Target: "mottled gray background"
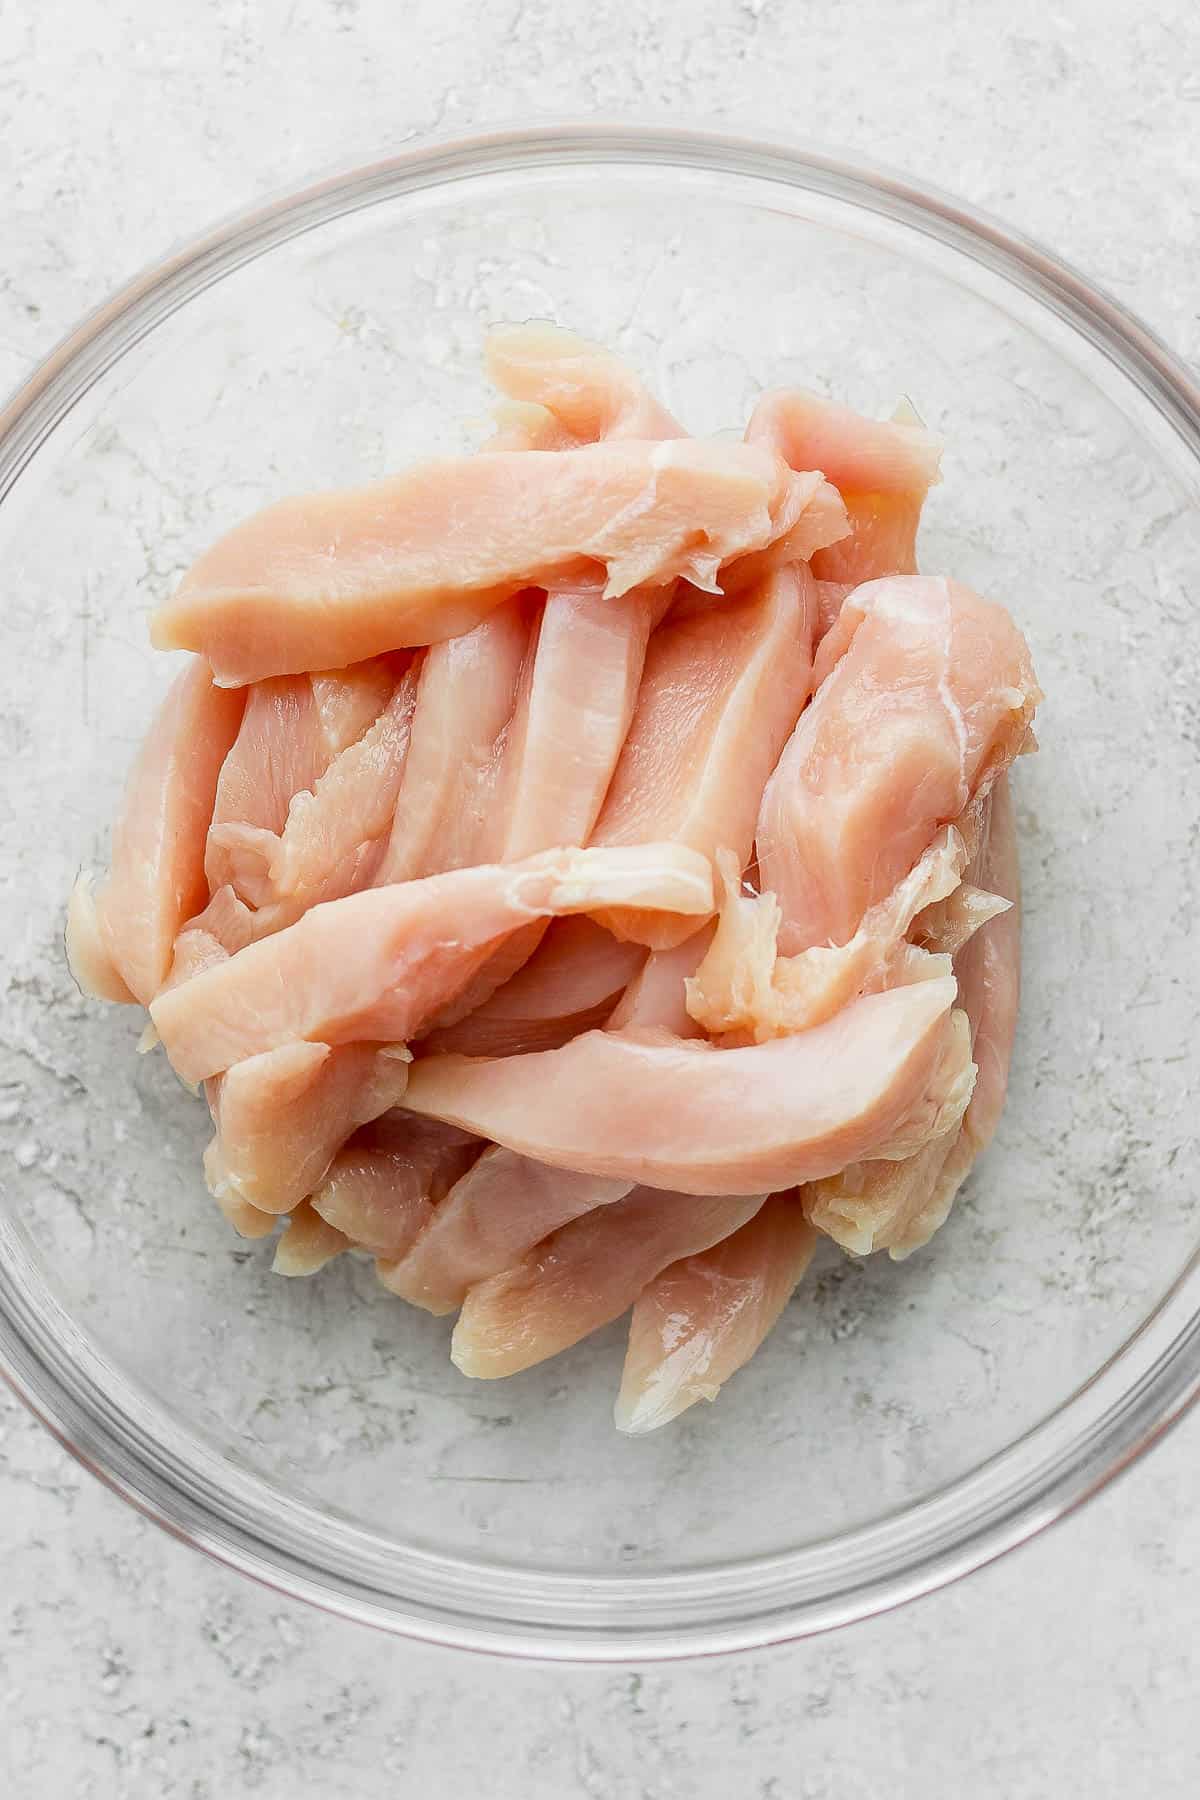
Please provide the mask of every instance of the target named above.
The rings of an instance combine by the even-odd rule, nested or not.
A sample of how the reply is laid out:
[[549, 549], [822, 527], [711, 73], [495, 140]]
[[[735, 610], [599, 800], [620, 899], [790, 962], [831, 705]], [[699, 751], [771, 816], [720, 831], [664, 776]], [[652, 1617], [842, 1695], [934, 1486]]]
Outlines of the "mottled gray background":
[[[506, 1800], [853, 1799], [962, 1792], [987, 1800], [1145, 1792], [1164, 1800], [1197, 1792], [1200, 1558], [1194, 1426], [1185, 1428], [1079, 1519], [951, 1592], [846, 1634], [758, 1656], [652, 1670], [552, 1670], [458, 1657], [392, 1642], [324, 1618], [248, 1585], [170, 1542], [84, 1476], [13, 1403], [0, 1398], [0, 1792], [50, 1799], [314, 1795], [326, 1800], [459, 1792]], [[73, 320], [140, 264], [259, 189], [433, 129], [564, 113], [637, 113], [787, 130], [892, 161], [1002, 213], [1095, 274], [1193, 361], [1200, 361], [1200, 24], [1191, 5], [1077, 1], [808, 5], [786, 0], [466, 5], [460, 0], [209, 0], [186, 11], [130, 0], [101, 7], [11, 0], [0, 11], [0, 387], [15, 383]]]

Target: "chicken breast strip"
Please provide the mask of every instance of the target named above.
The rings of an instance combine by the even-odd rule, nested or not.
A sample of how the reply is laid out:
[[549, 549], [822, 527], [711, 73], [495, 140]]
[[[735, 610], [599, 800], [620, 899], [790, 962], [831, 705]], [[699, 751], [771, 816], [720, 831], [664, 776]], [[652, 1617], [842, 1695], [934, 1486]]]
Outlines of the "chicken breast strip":
[[747, 441], [764, 444], [777, 451], [796, 471], [818, 469], [837, 487], [846, 506], [850, 529], [848, 535], [812, 554], [813, 573], [820, 581], [852, 586], [890, 574], [916, 573], [916, 535], [929, 487], [940, 480], [941, 442], [917, 422], [915, 414], [886, 421], [869, 420], [844, 407], [801, 390], [770, 390], [759, 400], [746, 433]]
[[368, 1041], [403, 1042], [418, 1034], [438, 1008], [466, 985], [499, 939], [540, 918], [590, 911], [618, 900], [703, 917], [712, 911], [711, 869], [704, 859], [675, 845], [629, 849], [550, 852], [507, 867], [483, 866], [364, 892], [315, 907], [296, 923], [158, 996], [150, 1011], [173, 1066], [185, 1081], [200, 1081], [256, 1054], [302, 1039], [331, 1044]]
[[954, 979], [943, 977], [859, 999], [816, 1029], [761, 1045], [721, 1051], [702, 1041], [682, 1041], [662, 1031], [587, 1032], [560, 1049], [497, 1060], [430, 1056], [412, 1070], [406, 1105], [555, 1166], [708, 1195], [773, 1191], [813, 1180], [869, 1156], [904, 1156], [950, 1128], [966, 1107], [973, 1079], [966, 1016], [953, 1012]]
[[799, 482], [779, 457], [761, 447], [717, 442], [639, 440], [591, 445], [564, 452], [510, 452], [429, 462], [367, 488], [285, 499], [237, 527], [202, 556], [151, 622], [156, 647], [203, 649], [220, 684], [231, 686], [322, 665], [337, 666], [400, 648], [438, 642], [473, 629], [495, 606], [524, 586], [570, 580], [604, 568], [606, 594], [613, 599], [640, 585], [686, 577], [709, 589], [726, 559], [766, 546], [796, 522]]
[[763, 1195], [707, 1198], [638, 1187], [617, 1202], [564, 1226], [514, 1267], [471, 1288], [452, 1337], [451, 1357], [465, 1375], [489, 1379], [512, 1375], [566, 1349], [628, 1310], [644, 1286], [667, 1264], [704, 1249], [744, 1223], [763, 1203]]
[[962, 1004], [970, 1024], [973, 1056], [978, 1070], [974, 1091], [960, 1126], [933, 1141], [912, 1158], [895, 1164], [859, 1163], [801, 1190], [806, 1214], [815, 1226], [858, 1255], [886, 1248], [897, 1261], [923, 1245], [943, 1223], [975, 1159], [990, 1143], [1003, 1108], [1018, 1008], [1020, 977], [1019, 861], [1009, 778], [1003, 775], [986, 802], [988, 815], [978, 851], [968, 871], [973, 882], [985, 882], [992, 907], [970, 906], [973, 933], [957, 947], [954, 962]]
[[407, 758], [389, 826], [386, 848], [372, 879], [376, 887], [418, 878], [493, 858], [480, 854], [488, 834], [504, 734], [511, 718], [529, 645], [534, 612], [531, 596], [520, 595], [500, 606], [470, 632], [431, 646], [422, 656]]
[[93, 891], [84, 877], [68, 919], [67, 952], [75, 977], [84, 991], [106, 998], [123, 998], [122, 990], [144, 1005], [151, 1001], [168, 975], [176, 937], [183, 923], [203, 909], [209, 897], [204, 867], [205, 848], [221, 767], [237, 735], [244, 699], [214, 686], [209, 666], [198, 658], [171, 684], [131, 770], [113, 838], [109, 877]]
[[871, 907], [886, 898], [909, 872], [940, 829], [958, 819], [1021, 751], [1040, 695], [1024, 639], [1007, 613], [956, 582], [911, 576], [874, 582], [854, 591], [820, 653], [839, 636], [846, 644], [793, 733], [763, 794], [756, 832], [760, 887], [775, 894], [782, 912], [778, 947], [788, 956], [817, 945], [846, 945]]
[[471, 1056], [501, 1056], [555, 1047], [579, 1032], [604, 1023], [627, 987], [645, 964], [647, 953], [643, 947], [619, 941], [585, 915], [553, 922], [531, 960], [480, 1006], [456, 1024], [439, 1029], [421, 1041], [420, 1054], [453, 1052]]
[[[516, 1264], [528, 1251], [554, 1231], [599, 1206], [611, 1205], [634, 1186], [633, 1178], [598, 1176], [552, 1167], [500, 1145], [492, 1145], [454, 1187], [402, 1259], [378, 1266], [382, 1280], [393, 1292], [438, 1314], [460, 1305], [471, 1285]], [[673, 1031], [681, 1027], [697, 1032], [684, 1007], [684, 983], [702, 958], [710, 933], [705, 927], [685, 943], [668, 951], [651, 953], [640, 976], [630, 984], [612, 1017], [613, 1026]]]
[[772, 1195], [749, 1221], [712, 1247], [670, 1264], [643, 1289], [634, 1306], [620, 1389], [613, 1416], [618, 1429], [636, 1436], [669, 1423], [698, 1401], [713, 1401], [723, 1384], [755, 1354], [785, 1308], [810, 1262], [818, 1239], [794, 1192]]
[[[721, 847], [732, 851], [742, 865], [749, 857], [763, 788], [809, 696], [815, 599], [812, 578], [804, 564], [794, 564], [769, 575], [738, 598], [667, 622], [652, 639], [634, 718], [591, 843], [606, 846], [672, 839], [712, 858]], [[604, 915], [603, 921], [616, 935], [662, 948], [689, 934], [688, 923], [623, 912]]]
[[336, 1155], [324, 1179], [310, 1196], [313, 1208], [352, 1243], [382, 1258], [400, 1258], [432, 1217], [434, 1209], [485, 1148], [479, 1139], [439, 1122], [417, 1118], [401, 1109], [388, 1112], [355, 1134]]
[[[673, 598], [671, 585], [635, 589], [617, 599], [605, 595], [600, 580], [550, 585], [537, 624], [506, 743], [497, 792], [497, 834], [489, 846], [491, 860], [512, 860], [551, 846], [585, 844], [600, 811], [633, 714], [649, 636]], [[498, 388], [515, 401], [530, 406], [528, 448], [536, 448], [544, 433], [538, 415], [549, 415], [572, 445], [631, 439], [674, 440], [687, 435], [621, 359], [602, 347], [549, 324], [494, 328], [485, 346], [488, 372]], [[517, 448], [516, 424], [510, 424], [505, 443]]]

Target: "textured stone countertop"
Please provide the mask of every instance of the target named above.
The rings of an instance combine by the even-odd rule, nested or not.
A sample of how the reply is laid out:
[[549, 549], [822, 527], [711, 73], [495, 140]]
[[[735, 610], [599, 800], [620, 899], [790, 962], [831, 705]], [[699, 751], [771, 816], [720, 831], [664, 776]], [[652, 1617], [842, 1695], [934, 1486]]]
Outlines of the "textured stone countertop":
[[[255, 1587], [173, 1542], [85, 1475], [11, 1399], [0, 1396], [0, 1791], [16, 1800], [203, 1800], [253, 1794], [268, 1800], [458, 1794], [508, 1800], [726, 1800], [867, 1800], [965, 1794], [976, 1800], [1052, 1800], [1069, 1793], [1181, 1800], [1200, 1791], [1200, 1487], [1193, 1420], [1079, 1517], [962, 1585], [877, 1622], [769, 1653], [646, 1669], [524, 1666], [427, 1650], [336, 1622]], [[970, 0], [697, 0], [630, 5], [583, 0], [205, 0], [185, 9], [139, 0], [12, 0], [0, 10], [0, 389], [14, 385], [80, 314], [147, 259], [266, 186], [433, 129], [565, 114], [647, 114], [786, 131], [876, 157], [958, 191], [1054, 246], [1142, 314], [1179, 351], [1200, 363], [1200, 13], [1184, 0]]]

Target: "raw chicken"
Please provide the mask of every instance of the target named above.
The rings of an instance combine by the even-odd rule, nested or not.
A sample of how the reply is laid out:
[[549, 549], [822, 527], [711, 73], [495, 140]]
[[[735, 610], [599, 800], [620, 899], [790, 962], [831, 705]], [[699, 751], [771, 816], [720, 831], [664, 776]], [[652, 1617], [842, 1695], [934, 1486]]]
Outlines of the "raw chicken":
[[713, 1401], [724, 1382], [753, 1356], [782, 1312], [810, 1262], [817, 1239], [794, 1193], [773, 1194], [750, 1220], [715, 1246], [669, 1265], [645, 1287], [634, 1307], [615, 1418], [618, 1428], [635, 1436], [660, 1428], [700, 1400]]
[[451, 1357], [465, 1375], [489, 1379], [514, 1374], [564, 1350], [625, 1312], [660, 1270], [680, 1258], [702, 1251], [745, 1223], [763, 1203], [763, 1196], [698, 1198], [693, 1195], [639, 1187], [617, 1202], [563, 1227], [512, 1268], [475, 1285], [467, 1295], [452, 1338]]
[[171, 966], [162, 991], [175, 987], [205, 969], [223, 961], [253, 941], [255, 916], [229, 885], [218, 888], [203, 911], [184, 925], [175, 940]]
[[728, 852], [717, 853], [724, 891], [719, 923], [710, 951], [687, 986], [687, 1005], [692, 1017], [712, 1035], [735, 1034], [738, 1042], [760, 1042], [820, 1025], [856, 995], [949, 971], [949, 962], [905, 941], [917, 915], [957, 891], [969, 851], [958, 829], [947, 827], [886, 899], [869, 908], [852, 938], [843, 946], [816, 945], [789, 957], [776, 953], [782, 913], [774, 894], [744, 894], [736, 864]]
[[[817, 626], [816, 635], [818, 643], [823, 640], [838, 618], [843, 604], [848, 594], [853, 591], [853, 583], [819, 580], [816, 582], [817, 600]], [[816, 670], [814, 670], [814, 685], [816, 685]]]
[[723, 566], [721, 573], [721, 589], [728, 596], [738, 595], [782, 568], [795, 563], [811, 563], [819, 550], [839, 541], [848, 535], [850, 528], [846, 507], [837, 489], [818, 472], [796, 471], [792, 505], [793, 523], [763, 549], [739, 556]]
[[820, 469], [841, 494], [849, 514], [850, 535], [812, 553], [812, 571], [819, 580], [854, 585], [887, 575], [916, 573], [916, 535], [928, 487], [940, 480], [941, 442], [922, 427], [910, 411], [887, 422], [869, 420], [844, 407], [799, 390], [775, 390], [764, 395], [756, 407], [746, 434], [747, 441], [767, 444], [797, 470]]
[[404, 659], [376, 658], [349, 667], [312, 673], [309, 678], [318, 728], [326, 750], [325, 764], [357, 742], [375, 722], [393, 694], [398, 676], [404, 672]]
[[360, 738], [337, 754], [308, 790], [294, 793], [269, 871], [273, 893], [287, 902], [288, 921], [311, 905], [356, 891], [367, 879], [384, 846], [379, 842], [389, 830], [405, 774], [418, 686], [418, 670], [411, 666], [400, 679], [381, 713]]
[[[534, 633], [497, 786], [498, 835], [489, 845], [489, 860], [512, 860], [552, 846], [585, 844], [598, 816], [632, 718], [649, 636], [673, 599], [671, 585], [633, 590], [617, 599], [605, 597], [599, 580], [550, 587]], [[487, 340], [487, 366], [494, 383], [516, 402], [532, 406], [530, 449], [546, 435], [536, 416], [549, 416], [572, 444], [625, 439], [676, 439], [687, 435], [621, 359], [597, 345], [546, 323], [495, 328]], [[512, 420], [505, 441], [517, 448], [517, 423]]]
[[[240, 853], [242, 846], [264, 841], [268, 846], [284, 824], [292, 795], [313, 784], [330, 759], [310, 680], [306, 675], [289, 675], [260, 681], [249, 688], [237, 737], [223, 763], [217, 787], [206, 854], [206, 870], [211, 890], [228, 883], [255, 905], [259, 890], [257, 885], [246, 895]], [[255, 884], [265, 875], [266, 854], [253, 859], [248, 873]]]
[[373, 879], [376, 886], [413, 879], [487, 859], [478, 855], [489, 825], [488, 813], [500, 759], [503, 734], [511, 718], [530, 636], [529, 596], [520, 596], [496, 609], [471, 632], [430, 647], [423, 655], [410, 743], [403, 781], [395, 804], [386, 851]]
[[563, 452], [510, 452], [429, 462], [374, 486], [281, 501], [239, 526], [201, 557], [151, 623], [157, 647], [203, 649], [222, 685], [237, 685], [322, 664], [337, 665], [406, 646], [434, 643], [470, 630], [500, 602], [523, 587], [576, 578], [603, 564], [608, 596], [683, 576], [711, 589], [722, 561], [765, 546], [797, 522], [797, 480], [778, 456], [756, 446], [687, 440], [651, 443], [640, 441], [591, 445]]
[[804, 1208], [813, 1225], [859, 1255], [886, 1248], [896, 1260], [924, 1244], [944, 1221], [974, 1159], [990, 1143], [1003, 1107], [1019, 999], [1019, 865], [1010, 787], [1006, 775], [995, 785], [987, 802], [987, 818], [978, 853], [969, 871], [975, 881], [986, 882], [991, 908], [975, 903], [970, 912], [979, 923], [954, 956], [961, 1000], [970, 1024], [977, 1075], [974, 1091], [960, 1126], [927, 1145], [915, 1157], [896, 1164], [858, 1163], [803, 1190]]
[[208, 1172], [214, 1191], [228, 1189], [263, 1212], [288, 1212], [317, 1187], [337, 1152], [355, 1129], [402, 1102], [407, 1084], [410, 1058], [403, 1046], [293, 1042], [240, 1061], [208, 1087], [217, 1137]]
[[657, 1028], [683, 1039], [702, 1036], [701, 1029], [689, 1012], [687, 1004], [687, 981], [696, 973], [711, 945], [715, 927], [710, 923], [671, 948], [651, 951], [639, 973], [633, 979], [608, 1019], [609, 1029], [622, 1030], [630, 1027]]
[[306, 1200], [287, 1219], [285, 1229], [278, 1241], [272, 1265], [274, 1272], [289, 1277], [308, 1276], [315, 1273], [333, 1259], [351, 1246], [345, 1236], [329, 1225]]
[[650, 633], [671, 599], [672, 588], [636, 589], [618, 598], [606, 598], [599, 584], [554, 587], [548, 594], [536, 625], [497, 782], [498, 841], [489, 846], [494, 860], [509, 861], [554, 846], [586, 843], [599, 815], [633, 717]]
[[249, 1240], [257, 1240], [273, 1234], [279, 1226], [279, 1215], [262, 1211], [243, 1199], [222, 1182], [215, 1158], [215, 1140], [211, 1140], [204, 1153], [203, 1164], [206, 1179], [218, 1207], [225, 1219], [240, 1236]]
[[347, 670], [270, 678], [250, 687], [237, 736], [222, 766], [214, 803], [205, 864], [211, 891], [227, 884], [252, 905], [268, 904], [273, 897], [268, 868], [294, 795], [313, 787], [335, 757], [369, 728], [392, 693], [395, 677], [386, 660], [376, 659]]
[[501, 939], [462, 988], [449, 999], [443, 1001], [422, 1025], [422, 1042], [444, 1030], [449, 1030], [489, 1003], [502, 987], [515, 977], [536, 952], [546, 932], [548, 920], [542, 917], [519, 927]]
[[580, 441], [565, 428], [549, 409], [535, 402], [499, 401], [490, 409], [495, 429], [480, 446], [481, 451], [488, 453], [516, 450], [561, 451], [578, 447]]
[[307, 1275], [350, 1248], [371, 1256], [387, 1288], [434, 1314], [461, 1308], [451, 1353], [464, 1373], [494, 1377], [532, 1366], [634, 1307], [616, 1423], [640, 1434], [713, 1397], [771, 1330], [824, 1231], [852, 1250], [905, 1256], [938, 1229], [1002, 1108], [1019, 984], [1016, 847], [1006, 769], [1029, 749], [1039, 692], [1023, 637], [1005, 613], [954, 582], [916, 577], [916, 534], [940, 448], [910, 410], [878, 423], [798, 391], [763, 395], [742, 441], [693, 441], [619, 357], [547, 324], [493, 332], [487, 366], [503, 397], [485, 454], [427, 462], [368, 487], [283, 501], [241, 524], [201, 557], [151, 624], [156, 644], [203, 652], [168, 695], [132, 776], [106, 885], [78, 881], [67, 911], [68, 956], [86, 991], [150, 1007], [139, 1050], [160, 1041], [185, 1084], [203, 1084], [216, 1130], [203, 1162], [213, 1196], [234, 1229], [251, 1240], [278, 1230], [275, 1269]]
[[[437, 1313], [459, 1306], [472, 1284], [514, 1265], [543, 1238], [598, 1206], [605, 1206], [623, 1197], [635, 1183], [632, 1177], [613, 1178], [554, 1168], [498, 1144], [488, 1149], [467, 1175], [456, 1184], [403, 1261], [379, 1270], [386, 1285], [404, 1298]], [[712, 933], [707, 926], [675, 949], [651, 953], [641, 974], [627, 987], [610, 1022], [636, 1028], [656, 1027], [689, 1036], [698, 1034], [684, 1007], [684, 980], [697, 966]], [[582, 919], [551, 926], [550, 933], [597, 928]]]
[[621, 942], [585, 915], [552, 922], [533, 957], [488, 1000], [454, 1025], [436, 1030], [421, 1041], [421, 1053], [452, 1052], [472, 1056], [500, 1056], [556, 1047], [581, 1031], [603, 1023], [647, 959], [642, 946]]
[[383, 1258], [400, 1258], [432, 1216], [435, 1207], [478, 1157], [484, 1145], [468, 1133], [397, 1110], [386, 1114], [360, 1131], [336, 1154], [321, 1185], [311, 1194], [311, 1206], [353, 1244]]
[[963, 1123], [963, 1136], [969, 1140], [973, 1155], [978, 1155], [990, 1144], [1003, 1110], [1019, 1005], [1020, 969], [1020, 874], [1015, 812], [1009, 779], [1003, 778], [993, 788], [987, 830], [970, 873], [980, 888], [1010, 901], [1012, 906], [972, 936], [960, 951], [956, 966], [973, 1035], [973, 1055], [979, 1068], [975, 1089]]
[[623, 359], [582, 337], [544, 321], [526, 324], [493, 327], [485, 344], [485, 363], [490, 380], [510, 400], [533, 408], [524, 418], [534, 429], [539, 415], [547, 412], [577, 445], [609, 438], [663, 440], [686, 436], [682, 427], [653, 397]]
[[757, 839], [760, 885], [776, 894], [782, 913], [779, 947], [788, 956], [818, 944], [847, 944], [870, 907], [884, 899], [910, 870], [940, 828], [956, 820], [975, 796], [984, 793], [1021, 748], [1040, 694], [1024, 640], [1006, 613], [955, 582], [912, 576], [875, 582], [858, 589], [845, 603], [833, 636], [845, 631], [849, 641], [793, 733], [762, 796]]
[[86, 871], [79, 874], [69, 896], [66, 921], [65, 945], [71, 971], [78, 986], [85, 995], [120, 1004], [137, 1004], [137, 996], [130, 991], [110, 955], [101, 921], [91, 875]]
[[389, 1290], [437, 1315], [459, 1306], [473, 1285], [518, 1263], [532, 1245], [574, 1219], [623, 1198], [632, 1184], [627, 1180], [577, 1174], [550, 1167], [497, 1145], [487, 1149], [451, 1190], [402, 1257], [379, 1263], [379, 1275]]
[[[665, 623], [651, 642], [635, 715], [591, 843], [613, 845], [669, 840], [690, 846], [711, 859], [719, 848], [729, 847], [743, 864], [749, 856], [760, 796], [809, 694], [814, 603], [812, 578], [802, 563], [780, 570], [738, 598]], [[619, 936], [664, 948], [690, 933], [686, 921], [654, 920], [625, 911], [603, 915], [603, 922]]]
[[432, 1056], [414, 1064], [405, 1104], [414, 1111], [443, 1119], [550, 1165], [707, 1195], [769, 1191], [816, 1179], [867, 1156], [903, 1157], [949, 1129], [965, 1108], [973, 1078], [965, 1016], [951, 1013], [956, 984], [944, 976], [862, 998], [814, 1030], [761, 1045], [719, 1051], [702, 1041], [682, 1041], [661, 1030], [590, 1031], [557, 1050], [495, 1060]]
[[89, 993], [120, 1000], [123, 989], [144, 1005], [150, 1002], [168, 975], [176, 936], [185, 921], [202, 910], [209, 896], [204, 870], [205, 841], [221, 766], [238, 733], [244, 699], [214, 686], [208, 664], [196, 658], [172, 685], [154, 720], [128, 779], [121, 815], [114, 831], [110, 875], [97, 891], [81, 886], [67, 924], [67, 954], [77, 981]]
[[675, 845], [550, 852], [507, 867], [483, 866], [353, 895], [310, 910], [297, 922], [158, 997], [150, 1011], [173, 1066], [185, 1081], [199, 1081], [253, 1055], [302, 1039], [325, 1043], [404, 1041], [418, 1033], [440, 1006], [463, 989], [499, 939], [535, 920], [624, 902], [703, 917], [712, 911], [711, 869], [703, 858]]

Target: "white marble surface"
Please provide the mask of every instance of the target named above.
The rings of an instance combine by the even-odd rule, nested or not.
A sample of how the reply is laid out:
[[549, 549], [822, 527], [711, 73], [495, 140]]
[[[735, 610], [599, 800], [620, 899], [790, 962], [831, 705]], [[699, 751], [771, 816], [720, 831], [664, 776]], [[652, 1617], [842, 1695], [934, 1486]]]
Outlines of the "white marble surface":
[[[1164, 1800], [1195, 1794], [1200, 1777], [1196, 1426], [1186, 1426], [1081, 1517], [956, 1589], [843, 1635], [749, 1657], [650, 1669], [558, 1670], [458, 1657], [386, 1640], [302, 1609], [202, 1561], [124, 1508], [67, 1458], [13, 1402], [0, 1398], [0, 1792], [58, 1800], [254, 1794], [334, 1800], [461, 1792], [514, 1800], [816, 1799], [963, 1793], [986, 1800], [1139, 1792]], [[1178, 0], [1131, 8], [1121, 0], [812, 5], [783, 0], [691, 0], [691, 4], [515, 0], [487, 8], [457, 0], [210, 0], [187, 11], [131, 0], [103, 6], [17, 0], [0, 10], [0, 387], [15, 383], [73, 320], [140, 263], [262, 188], [433, 128], [565, 113], [638, 113], [788, 130], [875, 156], [957, 189], [1059, 248], [1145, 316], [1179, 351], [1200, 360], [1200, 19]]]

